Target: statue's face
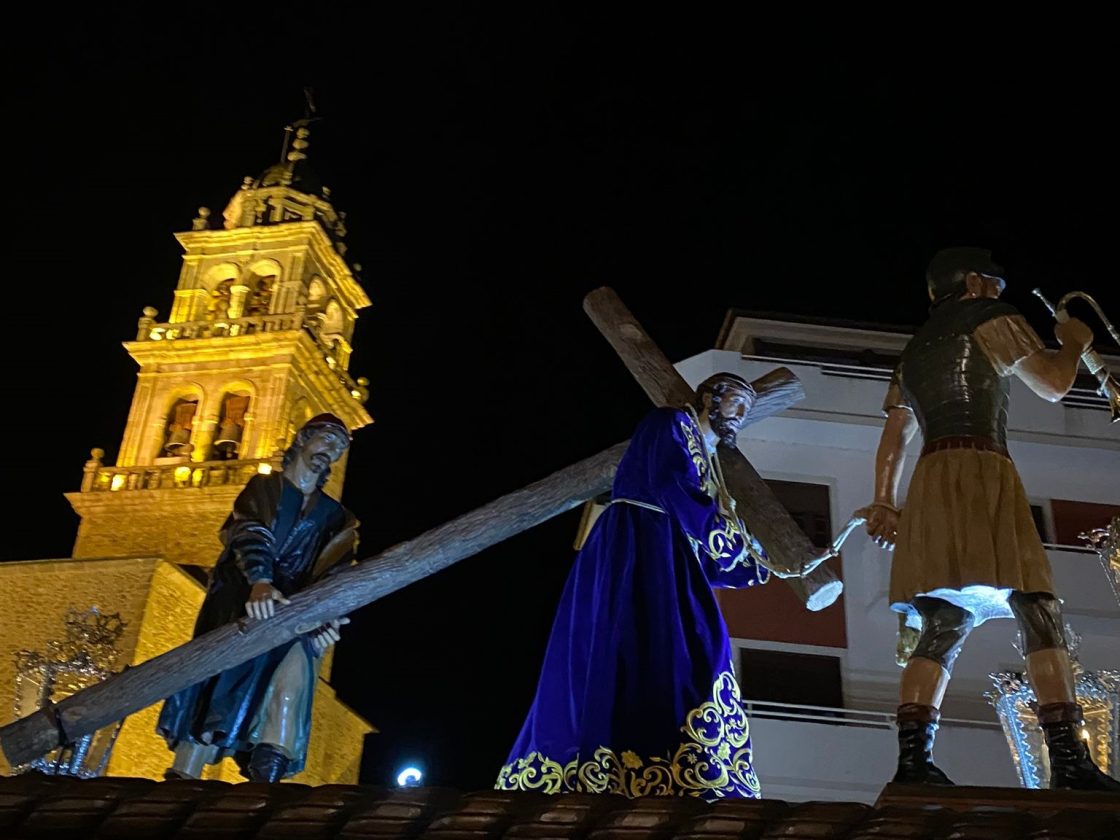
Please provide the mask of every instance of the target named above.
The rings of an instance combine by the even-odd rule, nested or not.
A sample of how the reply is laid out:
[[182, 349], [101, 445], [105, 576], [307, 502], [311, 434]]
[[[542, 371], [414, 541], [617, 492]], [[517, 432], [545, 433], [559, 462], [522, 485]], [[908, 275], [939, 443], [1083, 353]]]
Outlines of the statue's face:
[[349, 441], [339, 430], [327, 426], [315, 431], [304, 445], [298, 456], [301, 461], [316, 474], [320, 474], [326, 470], [341, 457], [348, 447]]
[[753, 399], [749, 392], [739, 388], [731, 387], [724, 391], [717, 400], [708, 400], [709, 420], [711, 427], [721, 441], [733, 445], [738, 434], [753, 403]]

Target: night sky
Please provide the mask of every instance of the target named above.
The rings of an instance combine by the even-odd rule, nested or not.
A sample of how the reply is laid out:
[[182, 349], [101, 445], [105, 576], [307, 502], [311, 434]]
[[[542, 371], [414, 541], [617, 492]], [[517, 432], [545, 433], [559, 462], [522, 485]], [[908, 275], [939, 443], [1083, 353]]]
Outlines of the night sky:
[[[799, 30], [712, 19], [476, 16], [418, 5], [365, 18], [278, 6], [234, 17], [211, 6], [182, 4], [173, 23], [104, 8], [86, 20], [54, 13], [9, 30], [6, 133], [6, 491], [0, 560], [67, 557], [79, 522], [61, 493], [77, 489], [90, 446], [102, 446], [114, 464], [135, 382], [135, 366], [119, 343], [133, 337], [142, 306], [168, 313], [181, 258], [172, 232], [188, 230], [200, 204], [219, 214], [242, 180], [277, 160], [285, 124], [303, 115], [303, 85], [312, 85], [322, 121], [313, 126], [309, 159], [348, 216], [350, 252], [373, 304], [359, 319], [350, 374], [370, 377], [375, 425], [356, 434], [343, 501], [362, 519], [365, 557], [627, 438], [649, 403], [580, 308], [586, 291], [611, 284], [673, 360], [709, 350], [730, 307], [916, 326], [926, 313], [923, 267], [934, 249], [951, 244], [984, 244], [1007, 266], [1008, 298], [1049, 338], [1050, 318], [1028, 291], [1040, 284], [1053, 300], [1075, 287], [1095, 294], [1114, 320], [1120, 318], [1113, 245], [1117, 180], [1114, 69], [1106, 51], [1087, 40], [1013, 38], [972, 28], [931, 45], [891, 38], [810, 44]], [[382, 731], [366, 740], [363, 782], [383, 783], [408, 759], [422, 763], [431, 782], [472, 789], [491, 785], [529, 705], [579, 516], [575, 511], [356, 613], [337, 654], [334, 681], [341, 697]]]

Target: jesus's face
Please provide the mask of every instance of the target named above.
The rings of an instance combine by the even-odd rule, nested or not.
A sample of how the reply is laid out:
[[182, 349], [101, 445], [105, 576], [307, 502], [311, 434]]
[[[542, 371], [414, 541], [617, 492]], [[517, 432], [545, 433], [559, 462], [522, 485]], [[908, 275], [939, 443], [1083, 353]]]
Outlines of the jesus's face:
[[709, 411], [708, 418], [712, 429], [723, 444], [732, 446], [736, 445], [737, 437], [753, 404], [753, 396], [741, 388], [730, 387], [719, 396], [709, 401]]

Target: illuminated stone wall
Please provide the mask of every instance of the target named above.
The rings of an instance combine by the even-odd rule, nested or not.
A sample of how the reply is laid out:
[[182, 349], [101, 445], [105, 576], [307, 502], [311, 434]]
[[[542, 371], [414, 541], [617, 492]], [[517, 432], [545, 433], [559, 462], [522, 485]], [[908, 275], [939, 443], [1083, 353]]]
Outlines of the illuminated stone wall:
[[[11, 562], [0, 564], [0, 590], [5, 596], [6, 608], [0, 619], [0, 726], [15, 719], [16, 652], [22, 649], [46, 650], [50, 642], [62, 636], [67, 610], [95, 607], [103, 614], [119, 613], [126, 626], [120, 640], [117, 667], [138, 664], [189, 640], [204, 593], [202, 586], [175, 566], [155, 557]], [[320, 678], [314, 707], [312, 733], [307, 769], [293, 780], [310, 784], [357, 783], [364, 736], [373, 728], [336, 698], [333, 688]], [[108, 775], [161, 779], [172, 755], [154, 729], [159, 709], [158, 703], [131, 715], [124, 723], [110, 759]], [[232, 760], [206, 770], [205, 777], [234, 781], [243, 780]]]

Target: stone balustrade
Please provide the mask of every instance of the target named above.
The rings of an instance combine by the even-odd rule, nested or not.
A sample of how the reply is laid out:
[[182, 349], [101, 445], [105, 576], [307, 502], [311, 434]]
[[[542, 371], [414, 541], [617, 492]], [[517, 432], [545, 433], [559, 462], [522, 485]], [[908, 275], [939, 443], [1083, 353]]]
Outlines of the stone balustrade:
[[84, 468], [81, 492], [121, 492], [137, 490], [180, 489], [222, 485], [244, 485], [256, 473], [267, 473], [281, 468], [281, 457], [261, 459], [227, 460], [195, 462], [168, 458], [160, 459], [163, 463], [125, 467], [104, 466], [101, 461], [103, 450], [94, 449]]

